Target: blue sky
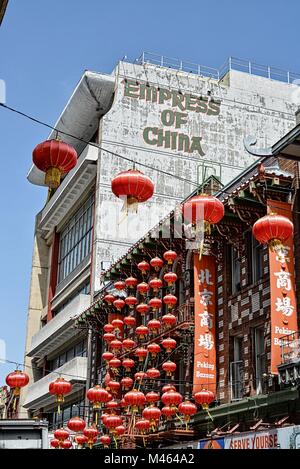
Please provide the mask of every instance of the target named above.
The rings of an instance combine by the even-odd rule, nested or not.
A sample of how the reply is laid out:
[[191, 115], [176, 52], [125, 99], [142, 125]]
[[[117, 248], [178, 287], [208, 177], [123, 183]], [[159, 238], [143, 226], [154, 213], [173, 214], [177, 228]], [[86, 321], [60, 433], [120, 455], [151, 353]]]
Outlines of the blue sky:
[[[298, 52], [300, 4], [297, 0], [282, 1], [270, 0], [259, 1], [217, 0], [213, 2], [198, 0], [153, 0], [146, 2], [139, 0], [117, 0], [110, 2], [95, 0], [10, 0], [5, 18], [0, 29], [0, 78], [5, 80], [7, 88], [7, 104], [24, 111], [53, 125], [84, 70], [88, 69], [110, 73], [119, 59], [126, 55], [134, 60], [143, 50], [150, 51], [214, 67], [220, 67], [229, 55], [300, 72], [300, 56]], [[6, 342], [7, 359], [22, 362], [23, 358], [35, 214], [42, 208], [46, 197], [46, 190], [29, 184], [25, 178], [31, 163], [32, 148], [49, 135], [47, 129], [0, 108], [1, 209], [0, 252], [0, 338]], [[4, 381], [5, 375], [15, 366], [11, 365], [0, 365], [0, 384]]]

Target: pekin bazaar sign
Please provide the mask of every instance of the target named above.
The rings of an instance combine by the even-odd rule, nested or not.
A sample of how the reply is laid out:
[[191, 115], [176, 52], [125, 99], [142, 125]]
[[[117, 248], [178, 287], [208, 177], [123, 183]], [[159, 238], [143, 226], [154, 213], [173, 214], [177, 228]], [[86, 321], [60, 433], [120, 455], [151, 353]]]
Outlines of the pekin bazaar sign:
[[146, 83], [142, 83], [126, 79], [124, 81], [124, 96], [127, 97], [146, 101], [164, 106], [168, 104], [168, 108], [162, 110], [160, 114], [160, 118], [163, 128], [159, 127], [145, 127], [143, 131], [143, 138], [146, 144], [153, 146], [190, 153], [197, 153], [201, 156], [205, 155], [202, 146], [202, 136], [190, 136], [180, 131], [183, 125], [188, 124], [188, 111], [209, 116], [215, 116], [219, 115], [221, 102], [213, 98], [175, 91], [160, 87], [150, 86]]

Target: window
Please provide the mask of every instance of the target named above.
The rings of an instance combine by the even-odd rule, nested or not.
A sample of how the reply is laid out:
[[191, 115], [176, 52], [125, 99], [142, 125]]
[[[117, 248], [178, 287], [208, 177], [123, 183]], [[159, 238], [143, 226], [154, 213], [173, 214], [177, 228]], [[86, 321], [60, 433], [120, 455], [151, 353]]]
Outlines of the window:
[[92, 194], [71, 219], [61, 233], [60, 238], [58, 270], [58, 284], [68, 276], [91, 252], [93, 220], [94, 194]]
[[233, 247], [231, 247], [231, 279], [232, 293], [233, 295], [240, 291], [241, 289], [241, 269], [240, 260], [238, 256], [238, 251]]
[[263, 274], [263, 247], [252, 235], [251, 237], [251, 252], [252, 270], [253, 271], [249, 273], [252, 275], [252, 283], [256, 283], [257, 282], [262, 278]]
[[53, 317], [54, 317], [62, 311], [70, 302], [74, 300], [74, 298], [81, 294], [84, 294], [89, 295], [90, 293], [90, 281], [88, 278], [88, 281], [83, 284], [78, 288], [72, 292], [70, 296], [62, 303], [58, 306], [58, 308], [53, 311]]
[[81, 356], [82, 357], [86, 357], [87, 355], [86, 341], [83, 340], [77, 344], [71, 347], [57, 357], [49, 361], [49, 371], [52, 371], [58, 368], [73, 359], [73, 358]]
[[254, 353], [255, 375], [255, 381], [256, 393], [259, 394], [263, 393], [264, 389], [264, 383], [263, 378], [266, 371], [266, 359], [264, 335], [264, 331], [263, 327], [259, 327], [254, 329]]

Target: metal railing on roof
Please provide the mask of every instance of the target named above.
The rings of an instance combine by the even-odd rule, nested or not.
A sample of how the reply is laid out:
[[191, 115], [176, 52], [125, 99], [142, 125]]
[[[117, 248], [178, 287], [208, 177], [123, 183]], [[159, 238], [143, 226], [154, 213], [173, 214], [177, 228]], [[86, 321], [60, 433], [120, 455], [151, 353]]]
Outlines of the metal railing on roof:
[[291, 72], [274, 66], [260, 64], [250, 61], [233, 57], [229, 57], [223, 65], [219, 69], [194, 63], [176, 58], [169, 57], [149, 52], [143, 52], [135, 61], [135, 63], [142, 64], [151, 64], [160, 67], [167, 68], [210, 78], [217, 80], [221, 80], [230, 70], [235, 70], [281, 82], [292, 83], [296, 80], [300, 80], [300, 73]]

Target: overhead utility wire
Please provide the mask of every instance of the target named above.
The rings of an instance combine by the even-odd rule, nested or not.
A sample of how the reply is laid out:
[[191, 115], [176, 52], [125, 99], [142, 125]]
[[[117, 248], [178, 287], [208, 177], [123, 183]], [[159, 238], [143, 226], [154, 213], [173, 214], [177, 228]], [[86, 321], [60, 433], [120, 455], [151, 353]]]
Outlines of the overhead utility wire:
[[[202, 185], [196, 182], [173, 174], [158, 168], [152, 166], [145, 163], [138, 162], [117, 153], [102, 147], [96, 143], [87, 141], [82, 138], [76, 136], [67, 132], [60, 130], [53, 126], [38, 119], [23, 112], [6, 105], [7, 104], [0, 103], [0, 106], [6, 109], [24, 117], [36, 123], [46, 127], [52, 130], [57, 132], [58, 134], [62, 134], [75, 139], [87, 145], [89, 145], [99, 149], [107, 153], [129, 162], [135, 165], [138, 165], [174, 178], [190, 184], [198, 188]], [[231, 195], [232, 193], [225, 190], [219, 189], [217, 194], [226, 194]], [[300, 212], [293, 210], [294, 213], [300, 214]], [[266, 204], [260, 203], [264, 206]], [[281, 210], [286, 210], [282, 208]]]

